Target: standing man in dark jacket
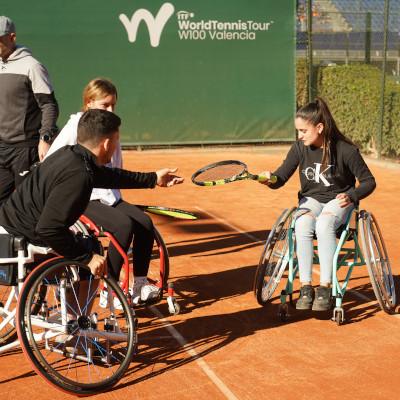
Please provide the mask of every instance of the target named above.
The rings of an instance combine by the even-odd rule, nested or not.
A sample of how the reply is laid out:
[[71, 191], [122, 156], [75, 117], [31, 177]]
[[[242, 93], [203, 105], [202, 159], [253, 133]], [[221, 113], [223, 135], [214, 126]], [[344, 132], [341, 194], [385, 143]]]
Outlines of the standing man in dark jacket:
[[5, 201], [28, 172], [31, 165], [44, 157], [57, 131], [56, 122], [58, 115], [58, 107], [46, 68], [33, 57], [29, 49], [16, 44], [16, 31], [15, 26], [11, 19], [5, 16], [0, 16], [0, 154], [0, 205]]

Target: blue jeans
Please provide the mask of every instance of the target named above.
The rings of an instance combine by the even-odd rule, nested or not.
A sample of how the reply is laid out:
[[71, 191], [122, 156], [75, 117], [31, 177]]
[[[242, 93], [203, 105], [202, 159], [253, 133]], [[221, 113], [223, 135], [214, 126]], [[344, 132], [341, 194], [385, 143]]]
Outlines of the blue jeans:
[[330, 284], [332, 280], [333, 259], [337, 244], [336, 237], [336, 231], [340, 225], [344, 224], [349, 214], [353, 209], [355, 205], [351, 204], [344, 208], [339, 207], [338, 200], [334, 199], [326, 203], [321, 203], [311, 197], [301, 198], [296, 214], [295, 228], [296, 246], [296, 250], [299, 268], [300, 283], [305, 283], [312, 282], [313, 248], [313, 240], [315, 232], [318, 243], [318, 253], [320, 265], [320, 284], [325, 285]]

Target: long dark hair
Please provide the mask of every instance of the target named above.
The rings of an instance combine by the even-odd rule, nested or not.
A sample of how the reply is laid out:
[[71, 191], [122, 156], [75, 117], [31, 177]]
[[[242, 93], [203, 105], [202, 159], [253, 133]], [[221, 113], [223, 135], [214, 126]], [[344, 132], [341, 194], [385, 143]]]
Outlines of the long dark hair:
[[300, 118], [310, 123], [315, 126], [320, 123], [323, 124], [323, 128], [322, 135], [323, 143], [322, 147], [323, 151], [322, 162], [322, 166], [325, 167], [335, 158], [334, 149], [335, 148], [334, 143], [340, 140], [342, 140], [353, 145], [353, 142], [349, 139], [339, 130], [326, 102], [321, 97], [316, 97], [316, 99], [306, 105], [299, 108], [296, 114], [296, 118]]

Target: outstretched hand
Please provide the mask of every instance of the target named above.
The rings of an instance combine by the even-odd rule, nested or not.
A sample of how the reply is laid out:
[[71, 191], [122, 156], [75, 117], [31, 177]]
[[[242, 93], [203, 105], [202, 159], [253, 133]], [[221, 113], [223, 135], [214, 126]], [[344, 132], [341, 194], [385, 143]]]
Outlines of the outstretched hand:
[[264, 180], [259, 180], [259, 183], [269, 186], [271, 183], [271, 181], [270, 180], [272, 175], [270, 171], [263, 171], [258, 174], [259, 176], [261, 175], [266, 177], [266, 179]]
[[157, 185], [163, 187], [169, 187], [174, 185], [183, 183], [184, 179], [184, 178], [178, 176], [173, 174], [177, 171], [177, 168], [166, 168], [156, 171], [157, 177]]

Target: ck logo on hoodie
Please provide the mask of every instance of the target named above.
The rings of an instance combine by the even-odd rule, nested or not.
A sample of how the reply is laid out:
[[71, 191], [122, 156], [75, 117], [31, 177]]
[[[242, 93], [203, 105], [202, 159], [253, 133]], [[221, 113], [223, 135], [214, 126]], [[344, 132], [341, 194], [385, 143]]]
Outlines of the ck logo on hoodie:
[[321, 169], [322, 164], [318, 163], [314, 163], [315, 167], [316, 168], [310, 167], [308, 167], [302, 171], [302, 172], [307, 179], [307, 180], [311, 181], [315, 181], [317, 183], [321, 183], [325, 186], [328, 187], [332, 185], [334, 185], [327, 180], [327, 177], [330, 177], [330, 174], [326, 172], [334, 165], [328, 165], [322, 172]]

